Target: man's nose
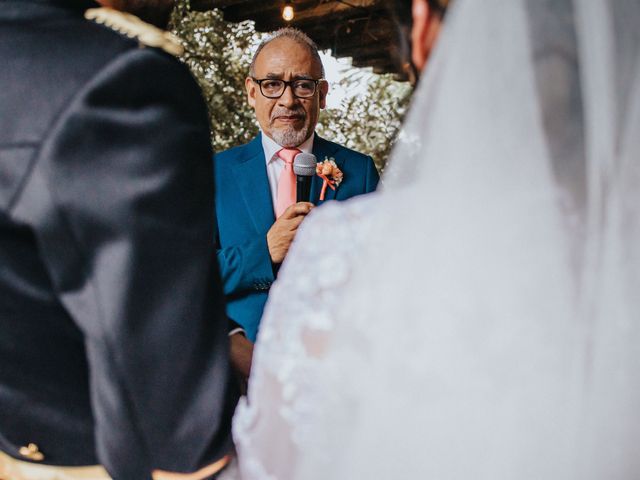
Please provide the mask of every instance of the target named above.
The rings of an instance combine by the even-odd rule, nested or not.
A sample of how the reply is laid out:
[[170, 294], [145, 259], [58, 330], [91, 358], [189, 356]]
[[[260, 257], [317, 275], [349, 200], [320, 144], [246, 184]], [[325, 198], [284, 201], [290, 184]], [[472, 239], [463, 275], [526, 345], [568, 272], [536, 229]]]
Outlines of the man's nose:
[[293, 94], [293, 88], [291, 84], [287, 84], [289, 85], [285, 85], [285, 89], [282, 95], [279, 100], [279, 104], [286, 107], [290, 107], [298, 102], [298, 98]]

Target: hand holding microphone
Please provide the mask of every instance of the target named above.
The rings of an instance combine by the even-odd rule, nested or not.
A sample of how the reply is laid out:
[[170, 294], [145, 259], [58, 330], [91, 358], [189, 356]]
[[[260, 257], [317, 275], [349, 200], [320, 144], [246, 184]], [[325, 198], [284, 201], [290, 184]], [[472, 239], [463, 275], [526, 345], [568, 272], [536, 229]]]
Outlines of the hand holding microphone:
[[308, 202], [300, 202], [290, 205], [281, 216], [274, 223], [267, 233], [267, 243], [272, 263], [277, 264], [282, 263], [295, 236], [299, 226], [308, 213], [314, 208], [314, 205]]
[[313, 154], [301, 152], [296, 155], [293, 162], [293, 169], [296, 176], [296, 203], [288, 207], [284, 212], [276, 221], [267, 233], [267, 242], [271, 259], [274, 264], [280, 264], [284, 259], [301, 223], [308, 213], [314, 208], [313, 204], [309, 202], [311, 189], [312, 180], [316, 172], [316, 158]]

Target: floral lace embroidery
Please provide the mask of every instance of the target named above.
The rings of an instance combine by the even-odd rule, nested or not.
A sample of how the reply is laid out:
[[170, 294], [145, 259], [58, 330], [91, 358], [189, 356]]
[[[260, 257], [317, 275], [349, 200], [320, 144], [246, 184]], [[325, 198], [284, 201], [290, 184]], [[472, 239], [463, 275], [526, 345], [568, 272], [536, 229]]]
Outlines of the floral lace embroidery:
[[282, 471], [283, 466], [269, 454], [264, 444], [266, 437], [278, 442], [275, 448], [282, 459], [282, 449], [292, 449], [286, 455], [293, 462], [303, 451], [307, 455], [310, 441], [308, 419], [321, 396], [326, 396], [329, 392], [318, 392], [316, 379], [326, 348], [331, 341], [336, 315], [340, 310], [341, 297], [350, 278], [351, 258], [365, 239], [364, 219], [371, 199], [364, 197], [340, 204], [327, 204], [313, 214], [302, 227], [276, 282], [270, 293], [270, 299], [263, 318], [254, 357], [254, 365], [249, 387], [249, 399], [243, 398], [239, 404], [234, 420], [234, 438], [238, 449], [240, 470], [244, 480], [282, 480], [293, 477], [296, 465], [289, 465], [287, 471]]

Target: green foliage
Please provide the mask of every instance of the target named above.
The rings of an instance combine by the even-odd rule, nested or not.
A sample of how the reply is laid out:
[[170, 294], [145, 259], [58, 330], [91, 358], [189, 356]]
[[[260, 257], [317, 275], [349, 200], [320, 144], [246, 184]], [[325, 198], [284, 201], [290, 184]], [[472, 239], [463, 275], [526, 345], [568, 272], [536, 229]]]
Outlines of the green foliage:
[[412, 90], [409, 84], [394, 81], [392, 75], [377, 75], [361, 70], [351, 69], [340, 82], [346, 92], [356, 92], [344, 98], [339, 108], [329, 109], [322, 112], [317, 130], [319, 134], [343, 145], [373, 157], [379, 170], [383, 170], [387, 162], [409, 104]]
[[[173, 33], [182, 39], [185, 49], [185, 54], [182, 59], [189, 67], [200, 85], [209, 109], [212, 131], [212, 142], [215, 152], [248, 142], [258, 133], [258, 127], [253, 111], [247, 104], [244, 83], [248, 73], [253, 52], [261, 40], [261, 34], [256, 33], [251, 22], [235, 23], [224, 22], [220, 11], [196, 12], [189, 9], [188, 0], [179, 0], [172, 16]], [[350, 69], [341, 80], [341, 87], [347, 94], [339, 108], [322, 110], [318, 127], [318, 133], [328, 139], [372, 156], [380, 169], [384, 168], [410, 99], [411, 89], [408, 84], [395, 82], [390, 75], [376, 75], [363, 70]]]
[[187, 64], [200, 85], [209, 110], [212, 129], [212, 141], [214, 150], [219, 151], [247, 142], [256, 135], [258, 128], [253, 112], [246, 102], [244, 82], [248, 73], [253, 51], [260, 41], [260, 35], [255, 32], [250, 22], [236, 23], [225, 22], [220, 11], [196, 12], [190, 10], [186, 0], [181, 0], [177, 4], [172, 16], [173, 33], [182, 39], [185, 50], [182, 60]]

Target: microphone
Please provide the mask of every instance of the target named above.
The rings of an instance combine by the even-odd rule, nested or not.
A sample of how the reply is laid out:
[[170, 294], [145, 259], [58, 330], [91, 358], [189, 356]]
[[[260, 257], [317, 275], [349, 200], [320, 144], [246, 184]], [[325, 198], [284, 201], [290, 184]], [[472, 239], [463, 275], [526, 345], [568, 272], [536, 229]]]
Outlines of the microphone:
[[293, 170], [296, 176], [296, 192], [297, 202], [309, 202], [310, 200], [311, 186], [313, 177], [316, 173], [316, 166], [317, 162], [314, 154], [301, 152], [295, 156], [293, 164]]

